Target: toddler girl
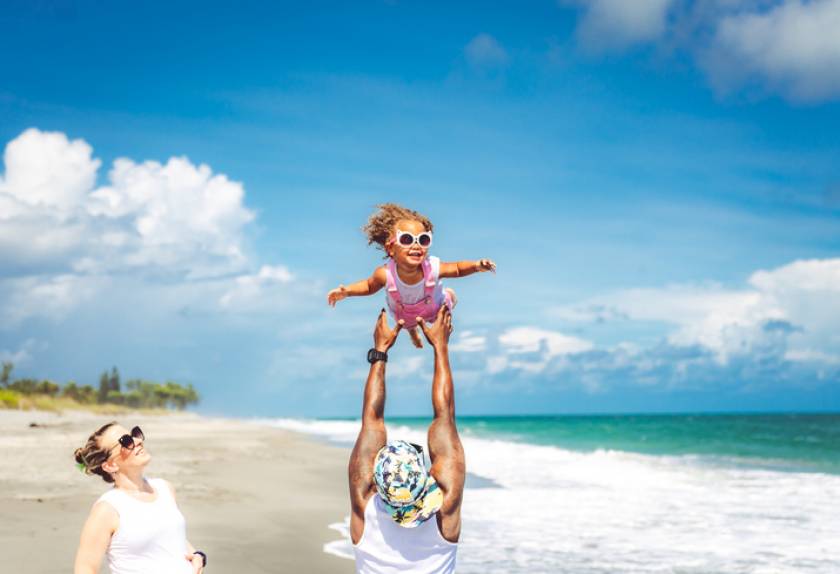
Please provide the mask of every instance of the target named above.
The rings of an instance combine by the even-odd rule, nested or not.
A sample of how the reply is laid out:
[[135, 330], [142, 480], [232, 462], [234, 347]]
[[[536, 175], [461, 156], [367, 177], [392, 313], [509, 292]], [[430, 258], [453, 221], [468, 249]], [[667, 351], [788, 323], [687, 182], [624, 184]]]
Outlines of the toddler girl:
[[461, 277], [478, 272], [495, 271], [495, 263], [487, 258], [476, 261], [442, 262], [436, 257], [429, 257], [428, 252], [432, 242], [432, 224], [429, 219], [415, 211], [390, 203], [378, 205], [378, 211], [371, 216], [363, 229], [367, 236], [369, 244], [376, 244], [386, 253], [387, 263], [377, 268], [369, 278], [331, 290], [327, 296], [329, 305], [333, 306], [339, 301], [349, 296], [365, 296], [373, 294], [387, 286], [386, 301], [395, 321], [404, 321], [404, 328], [408, 329], [415, 347], [422, 347], [422, 340], [418, 331], [416, 318], [420, 317], [429, 322], [434, 321], [440, 306], [446, 304], [452, 311], [457, 301], [453, 289], [443, 289], [441, 279]]

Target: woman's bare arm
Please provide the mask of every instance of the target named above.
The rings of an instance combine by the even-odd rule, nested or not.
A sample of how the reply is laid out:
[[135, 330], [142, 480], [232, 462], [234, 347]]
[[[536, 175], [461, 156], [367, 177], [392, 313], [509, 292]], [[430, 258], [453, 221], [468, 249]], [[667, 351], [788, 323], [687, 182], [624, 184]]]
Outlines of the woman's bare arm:
[[[188, 540], [186, 541], [187, 551], [185, 558], [192, 566], [194, 573], [199, 574], [203, 573], [203, 558], [199, 555], [195, 555], [196, 548]], [[177, 507], [177, 502], [175, 488], [169, 481], [162, 480], [170, 491]]]
[[332, 290], [328, 293], [327, 299], [330, 306], [334, 306], [339, 301], [347, 297], [354, 296], [364, 296], [371, 295], [377, 292], [386, 284], [387, 280], [386, 274], [384, 266], [379, 266], [369, 278], [352, 283], [348, 285], [341, 285], [337, 288]]
[[99, 502], [94, 505], [81, 533], [80, 541], [75, 560], [74, 574], [95, 574], [99, 572], [102, 560], [106, 552], [112, 536], [119, 524], [119, 516], [115, 509], [105, 502]]
[[454, 278], [467, 276], [479, 272], [491, 271], [495, 273], [496, 269], [496, 265], [492, 260], [486, 259], [479, 259], [481, 260], [450, 262], [441, 262], [440, 267], [440, 278]]

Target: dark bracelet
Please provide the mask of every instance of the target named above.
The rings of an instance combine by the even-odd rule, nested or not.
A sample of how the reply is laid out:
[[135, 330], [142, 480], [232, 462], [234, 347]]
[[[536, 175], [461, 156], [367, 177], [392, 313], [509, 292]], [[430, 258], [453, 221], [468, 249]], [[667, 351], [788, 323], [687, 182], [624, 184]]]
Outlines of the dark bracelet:
[[207, 563], [207, 555], [202, 551], [198, 550], [193, 552], [193, 555], [199, 555], [203, 558], [203, 563], [202, 567], [206, 567]]

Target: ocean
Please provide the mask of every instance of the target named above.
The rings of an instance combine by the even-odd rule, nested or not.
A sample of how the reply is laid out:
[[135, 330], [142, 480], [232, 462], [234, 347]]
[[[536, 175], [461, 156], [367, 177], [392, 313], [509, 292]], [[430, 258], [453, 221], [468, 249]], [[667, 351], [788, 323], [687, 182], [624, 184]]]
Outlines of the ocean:
[[[459, 573], [521, 573], [616, 574], [620, 573], [729, 574], [840, 573], [840, 414], [706, 414], [692, 415], [541, 416], [537, 417], [463, 417], [458, 422], [467, 457], [468, 479], [463, 508], [463, 528], [458, 557]], [[360, 427], [357, 420], [273, 419], [262, 423], [310, 434], [338, 444], [351, 445]], [[389, 420], [389, 436], [424, 443], [429, 419], [401, 418]], [[325, 546], [325, 551], [352, 558], [347, 531], [348, 516], [336, 516], [337, 540]]]

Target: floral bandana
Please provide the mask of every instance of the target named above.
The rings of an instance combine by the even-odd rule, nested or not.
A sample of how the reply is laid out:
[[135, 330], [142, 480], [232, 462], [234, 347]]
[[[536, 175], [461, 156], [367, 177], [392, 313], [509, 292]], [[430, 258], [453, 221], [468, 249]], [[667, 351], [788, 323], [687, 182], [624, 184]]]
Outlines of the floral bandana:
[[401, 526], [410, 528], [415, 527], [427, 520], [439, 510], [443, 501], [443, 495], [434, 478], [428, 474], [420, 454], [407, 441], [395, 440], [387, 443], [378, 453], [374, 465], [374, 479], [378, 493], [384, 503], [385, 510], [389, 512], [393, 520]]

